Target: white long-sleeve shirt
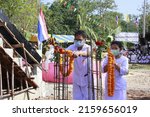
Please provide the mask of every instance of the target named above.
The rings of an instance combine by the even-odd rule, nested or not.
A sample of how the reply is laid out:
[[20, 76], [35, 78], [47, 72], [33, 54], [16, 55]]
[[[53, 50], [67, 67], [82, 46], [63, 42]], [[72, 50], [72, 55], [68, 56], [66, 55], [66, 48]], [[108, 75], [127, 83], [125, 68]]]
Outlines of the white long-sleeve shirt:
[[[90, 67], [88, 66], [92, 66], [89, 64], [91, 64], [90, 57], [85, 57], [79, 56], [81, 57], [78, 57], [74, 59], [74, 63], [73, 78], [73, 83], [75, 83], [81, 86], [87, 86], [88, 84], [89, 81], [90, 83], [89, 79], [91, 79]], [[69, 50], [74, 51], [78, 51], [80, 50], [77, 50], [77, 47], [73, 44], [71, 45], [66, 49]], [[89, 45], [85, 44], [84, 45], [83, 47], [80, 51], [84, 51], [87, 52], [87, 50], [89, 51], [91, 50]]]
[[[117, 59], [115, 59], [116, 64], [120, 66], [120, 72], [115, 69], [115, 90], [121, 90], [119, 89], [123, 90], [126, 90], [127, 86], [127, 85], [126, 81], [125, 76], [128, 72], [128, 68], [129, 66], [128, 62], [128, 58], [122, 55], [121, 56], [121, 57]], [[102, 72], [104, 72], [104, 67], [108, 62], [108, 57], [106, 57], [102, 62]], [[106, 90], [107, 88], [107, 83], [108, 75], [106, 71], [105, 86]]]

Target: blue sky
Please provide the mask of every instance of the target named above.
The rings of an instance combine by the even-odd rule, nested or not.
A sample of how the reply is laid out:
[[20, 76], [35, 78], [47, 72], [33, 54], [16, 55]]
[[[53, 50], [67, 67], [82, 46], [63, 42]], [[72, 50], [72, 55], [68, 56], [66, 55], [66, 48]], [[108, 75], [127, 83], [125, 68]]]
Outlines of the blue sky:
[[[144, 3], [144, 0], [115, 0], [115, 1], [117, 5], [118, 6], [116, 11], [120, 12], [124, 14], [133, 14], [137, 15], [141, 13], [142, 12], [138, 11], [139, 7], [140, 9], [141, 7]], [[52, 2], [55, 0], [41, 0], [41, 2]], [[147, 0], [147, 2], [150, 2], [150, 0]]]
[[[115, 0], [116, 3], [118, 7], [117, 6], [118, 9], [116, 10], [124, 14], [135, 14], [136, 15], [141, 13], [142, 12], [137, 9], [141, 8], [144, 3], [144, 0]], [[147, 1], [148, 3], [148, 0]]]

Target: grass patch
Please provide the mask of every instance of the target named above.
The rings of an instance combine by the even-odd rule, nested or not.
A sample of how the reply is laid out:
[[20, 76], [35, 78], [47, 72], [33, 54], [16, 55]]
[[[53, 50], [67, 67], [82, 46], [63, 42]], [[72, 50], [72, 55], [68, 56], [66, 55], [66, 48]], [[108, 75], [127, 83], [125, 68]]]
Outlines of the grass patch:
[[129, 69], [143, 69], [150, 70], [150, 64], [129, 64]]

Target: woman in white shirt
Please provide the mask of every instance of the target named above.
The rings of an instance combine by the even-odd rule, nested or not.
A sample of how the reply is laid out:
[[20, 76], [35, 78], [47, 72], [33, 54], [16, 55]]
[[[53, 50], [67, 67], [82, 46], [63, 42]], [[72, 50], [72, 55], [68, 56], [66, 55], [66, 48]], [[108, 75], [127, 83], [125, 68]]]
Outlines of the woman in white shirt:
[[107, 73], [108, 69], [107, 70], [108, 66], [108, 57], [104, 58], [104, 60], [102, 62], [102, 72], [107, 74], [104, 76], [106, 77], [105, 80], [105, 90], [104, 99], [107, 100], [126, 100], [127, 98], [127, 94], [126, 92], [127, 88], [127, 84], [125, 79], [125, 75], [128, 74], [128, 59], [127, 57], [122, 55], [121, 50], [122, 52], [123, 47], [122, 43], [118, 41], [113, 41], [111, 44], [111, 51], [115, 57], [115, 61], [114, 65], [115, 71], [114, 70], [115, 78], [115, 86], [114, 95], [112, 96], [108, 96], [108, 89], [107, 85], [108, 75]]

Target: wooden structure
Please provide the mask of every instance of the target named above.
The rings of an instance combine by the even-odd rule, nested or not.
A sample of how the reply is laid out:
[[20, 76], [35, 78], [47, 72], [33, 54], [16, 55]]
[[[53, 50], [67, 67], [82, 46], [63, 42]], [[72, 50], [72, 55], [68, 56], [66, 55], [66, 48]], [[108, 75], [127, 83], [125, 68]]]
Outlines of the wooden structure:
[[31, 78], [22, 70], [20, 66], [16, 65], [18, 64], [14, 62], [12, 58], [8, 55], [2, 47], [0, 47], [0, 56], [1, 54], [0, 59], [0, 99], [8, 98], [12, 97], [13, 100], [14, 96], [19, 94], [22, 93], [26, 92], [28, 96], [28, 100], [29, 98], [28, 91], [31, 89], [39, 87], [37, 86], [38, 85], [31, 80], [34, 78]]
[[[25, 38], [17, 29], [8, 19], [4, 14], [0, 13], [0, 34], [1, 34], [4, 41], [8, 44], [9, 44], [9, 46], [15, 49], [15, 51], [25, 59], [25, 56], [26, 54], [27, 62], [30, 64], [39, 64], [41, 60], [41, 57], [40, 56], [32, 46]], [[20, 47], [15, 48], [12, 46], [17, 45], [19, 44], [24, 44], [24, 48], [20, 48]], [[23, 53], [25, 52], [25, 54]]]
[[0, 46], [0, 99], [4, 99], [6, 98], [10, 99], [10, 98], [14, 99], [14, 96], [18, 95], [22, 93], [27, 93], [27, 98], [30, 99], [29, 94], [29, 90], [38, 88], [38, 85], [32, 80], [35, 79], [30, 77], [29, 69], [28, 71], [29, 65], [32, 69], [35, 66], [41, 67], [40, 66], [41, 57], [40, 56], [27, 40], [24, 37], [16, 28], [8, 19], [4, 14], [0, 12], [0, 39], [1, 37], [4, 43], [7, 48], [13, 49], [13, 56], [19, 57], [23, 57], [22, 58], [25, 63], [25, 70], [24, 70], [15, 62], [13, 57], [8, 54], [3, 47]]

